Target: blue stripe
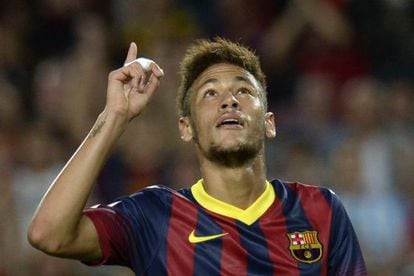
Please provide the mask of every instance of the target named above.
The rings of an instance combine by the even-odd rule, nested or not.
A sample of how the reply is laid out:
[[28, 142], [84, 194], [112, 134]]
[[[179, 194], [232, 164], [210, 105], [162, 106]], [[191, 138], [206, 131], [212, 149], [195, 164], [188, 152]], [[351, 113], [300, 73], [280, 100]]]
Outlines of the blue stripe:
[[[215, 239], [200, 243], [195, 244], [194, 261], [194, 275], [206, 275], [211, 276], [220, 275], [221, 271], [222, 238]], [[223, 230], [220, 225], [216, 223], [214, 219], [202, 208], [200, 206], [193, 196], [190, 189], [183, 189], [178, 191], [198, 206], [198, 215], [196, 229], [196, 235], [202, 236], [204, 235], [206, 236], [223, 233]]]
[[247, 267], [248, 275], [272, 275], [274, 271], [273, 270], [273, 264], [269, 256], [268, 247], [267, 242], [264, 235], [260, 228], [258, 221], [253, 224], [249, 226], [243, 223], [244, 222], [237, 221], [237, 226], [239, 231], [241, 244], [247, 252]]
[[152, 251], [144, 249], [145, 248], [140, 249], [143, 255], [147, 255], [146, 258], [150, 258], [148, 266], [144, 269], [146, 269], [142, 275], [167, 275], [167, 239], [169, 227], [169, 223], [171, 218], [171, 214], [172, 200], [173, 194], [170, 192], [165, 192], [158, 194], [159, 198], [155, 198], [147, 197], [148, 201], [157, 202], [162, 201], [164, 205], [170, 208], [151, 208], [151, 216], [148, 216], [147, 219], [152, 220], [152, 224], [161, 226], [159, 231], [156, 237], [159, 240], [157, 245], [154, 244], [152, 250], [155, 251], [155, 255], [148, 253]]
[[[329, 258], [331, 266], [335, 271], [328, 271], [328, 273], [334, 273], [338, 275], [345, 274], [346, 271], [351, 271], [357, 275], [365, 273], [365, 265], [359, 243], [351, 222], [347, 214], [345, 209], [337, 196], [328, 189], [321, 189], [321, 192], [332, 209], [333, 219], [331, 226], [329, 249]], [[361, 271], [360, 273], [354, 272], [359, 270]]]
[[[206, 275], [211, 276], [220, 275], [221, 269], [221, 258], [222, 242], [222, 238], [215, 239], [195, 244], [194, 263], [194, 275]], [[206, 236], [223, 233], [223, 229], [209, 217], [209, 215], [201, 208], [199, 208], [197, 225], [196, 228], [196, 235], [202, 236]]]
[[[307, 217], [299, 197], [295, 191], [290, 188], [288, 184], [279, 182], [278, 180], [273, 182], [276, 191], [277, 197], [281, 199], [283, 208], [283, 214], [285, 215], [286, 223], [287, 228], [289, 232], [312, 230], [317, 230], [312, 227]], [[297, 261], [300, 271], [300, 275], [320, 275], [321, 271], [321, 262], [310, 264], [305, 263]], [[305, 206], [309, 208], [312, 208], [312, 206]]]

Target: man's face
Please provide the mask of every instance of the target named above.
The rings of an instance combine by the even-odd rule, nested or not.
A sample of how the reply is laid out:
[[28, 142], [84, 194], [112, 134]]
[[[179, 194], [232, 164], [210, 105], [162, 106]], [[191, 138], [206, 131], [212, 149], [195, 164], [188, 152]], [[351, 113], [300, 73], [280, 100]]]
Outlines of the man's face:
[[265, 113], [261, 87], [253, 75], [241, 67], [224, 63], [220, 63], [207, 68], [194, 82], [191, 88], [193, 92], [190, 98], [191, 110], [191, 117], [180, 118], [180, 129], [184, 140], [194, 140], [200, 153], [208, 159], [232, 167], [239, 166], [252, 159], [262, 150], [265, 136], [274, 137], [275, 133], [273, 113]]

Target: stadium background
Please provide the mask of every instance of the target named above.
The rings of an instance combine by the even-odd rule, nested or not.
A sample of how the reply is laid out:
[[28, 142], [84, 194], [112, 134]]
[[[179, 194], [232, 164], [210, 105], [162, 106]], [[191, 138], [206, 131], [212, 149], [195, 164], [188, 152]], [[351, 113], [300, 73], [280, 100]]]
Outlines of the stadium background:
[[268, 177], [321, 185], [333, 188], [343, 201], [355, 226], [371, 275], [414, 275], [414, 221], [413, 217], [414, 179], [414, 2], [409, 0], [258, 0], [254, 1], [128, 0], [121, 1], [99, 0], [84, 1], [78, 0], [1, 0], [0, 5], [0, 202], [0, 275], [131, 275], [128, 270], [115, 267], [88, 268], [78, 262], [47, 257], [31, 248], [26, 241], [26, 228], [36, 206], [50, 183], [87, 133], [104, 105], [107, 75], [109, 71], [121, 66], [130, 41], [137, 42], [140, 55], [155, 59], [165, 71], [166, 76], [156, 97], [143, 115], [127, 130], [100, 176], [90, 203], [107, 202], [121, 194], [130, 193], [144, 186], [158, 183], [177, 188], [191, 185], [199, 176], [198, 165], [192, 153], [192, 146], [183, 144], [178, 137], [174, 96], [178, 83], [178, 62], [192, 39], [221, 36], [242, 42], [257, 51], [268, 79], [269, 109], [277, 115], [278, 138], [267, 143]]

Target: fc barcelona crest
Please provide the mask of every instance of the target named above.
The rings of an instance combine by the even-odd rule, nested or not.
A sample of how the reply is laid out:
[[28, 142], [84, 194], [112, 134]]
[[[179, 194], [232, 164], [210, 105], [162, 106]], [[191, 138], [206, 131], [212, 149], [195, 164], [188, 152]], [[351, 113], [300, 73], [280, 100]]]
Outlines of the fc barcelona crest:
[[308, 263], [314, 263], [320, 260], [322, 256], [322, 246], [318, 239], [318, 231], [304, 231], [302, 232], [296, 232], [288, 233], [287, 235], [290, 241], [289, 248], [292, 256], [297, 260], [301, 262]]

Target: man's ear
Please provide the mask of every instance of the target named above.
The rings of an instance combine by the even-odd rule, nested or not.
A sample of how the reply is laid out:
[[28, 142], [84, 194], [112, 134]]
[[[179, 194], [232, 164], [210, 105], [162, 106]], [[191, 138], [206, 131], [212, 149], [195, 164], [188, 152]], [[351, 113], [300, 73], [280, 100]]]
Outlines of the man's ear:
[[271, 112], [267, 112], [265, 115], [265, 133], [267, 138], [273, 138], [276, 136], [275, 115]]
[[193, 133], [189, 117], [180, 117], [178, 122], [179, 130], [181, 135], [181, 139], [186, 142], [190, 142], [193, 138]]

